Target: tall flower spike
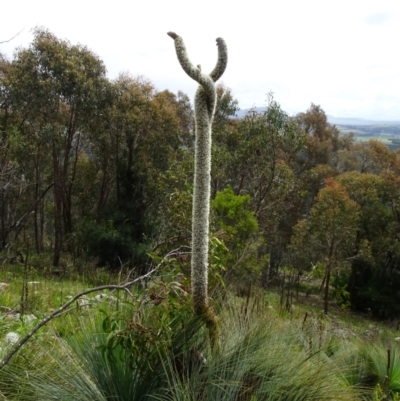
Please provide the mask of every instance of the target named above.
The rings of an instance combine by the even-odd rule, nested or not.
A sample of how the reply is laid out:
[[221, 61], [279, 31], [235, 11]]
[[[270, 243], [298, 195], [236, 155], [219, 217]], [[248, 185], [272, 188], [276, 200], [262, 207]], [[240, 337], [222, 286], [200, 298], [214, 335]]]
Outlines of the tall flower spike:
[[191, 268], [192, 290], [195, 314], [204, 319], [209, 329], [212, 340], [216, 344], [218, 329], [218, 321], [213, 311], [209, 308], [208, 299], [208, 257], [210, 194], [211, 154], [211, 129], [216, 103], [216, 94], [215, 83], [222, 75], [226, 69], [228, 57], [226, 42], [221, 38], [217, 38], [218, 58], [216, 65], [209, 75], [202, 72], [200, 66], [196, 66], [190, 61], [182, 38], [172, 31], [167, 34], [174, 40], [177, 57], [183, 70], [193, 79], [200, 84], [195, 96], [195, 132], [196, 136], [195, 145], [195, 163], [192, 221], [192, 255]]

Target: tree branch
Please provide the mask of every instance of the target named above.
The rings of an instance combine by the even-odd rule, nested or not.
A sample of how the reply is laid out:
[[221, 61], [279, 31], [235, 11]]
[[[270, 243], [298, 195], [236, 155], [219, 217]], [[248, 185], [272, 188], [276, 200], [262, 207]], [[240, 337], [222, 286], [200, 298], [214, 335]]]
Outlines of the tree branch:
[[40, 197], [36, 200], [24, 215], [16, 222], [9, 227], [6, 231], [4, 236], [6, 240], [7, 239], [9, 234], [15, 229], [19, 227], [23, 222], [32, 212], [36, 206], [39, 202], [53, 186], [55, 182], [52, 182], [43, 192]]
[[[49, 322], [54, 319], [60, 316], [66, 312], [68, 307], [81, 297], [88, 294], [99, 291], [107, 290], [122, 290], [128, 292], [129, 295], [132, 296], [128, 288], [134, 284], [148, 277], [156, 271], [156, 269], [152, 269], [151, 271], [146, 274], [141, 276], [134, 280], [126, 283], [122, 285], [105, 285], [92, 288], [84, 291], [76, 295], [70, 300], [54, 311], [49, 315], [43, 319], [25, 336], [17, 342], [14, 346], [3, 359], [0, 363], [0, 370], [4, 368], [9, 362], [12, 358], [22, 347], [38, 330], [44, 326]], [[67, 311], [73, 310], [75, 308], [71, 308]]]
[[23, 30], [24, 28], [16, 34], [11, 38], [9, 40], [1, 41], [0, 44], [2, 44], [7, 43], [11, 41], [15, 38], [20, 35], [20, 34]]

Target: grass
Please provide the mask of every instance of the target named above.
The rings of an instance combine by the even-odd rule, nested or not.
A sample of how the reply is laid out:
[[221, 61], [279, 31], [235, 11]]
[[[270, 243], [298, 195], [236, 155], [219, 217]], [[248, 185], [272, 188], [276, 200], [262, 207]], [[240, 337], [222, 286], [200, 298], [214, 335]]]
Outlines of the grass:
[[[240, 298], [229, 292], [216, 298], [215, 306], [220, 319], [220, 346], [218, 351], [210, 348], [206, 329], [196, 320], [190, 319], [190, 302], [187, 296], [177, 296], [176, 284], [167, 278], [154, 280], [147, 290], [138, 294], [138, 300], [127, 301], [114, 305], [107, 302], [79, 308], [70, 314], [53, 321], [39, 332], [12, 360], [0, 373], [0, 399], [12, 401], [47, 400], [83, 401], [92, 400], [169, 400], [174, 401], [233, 400], [238, 401], [365, 400], [378, 401], [392, 397], [400, 390], [400, 373], [399, 344], [393, 340], [398, 335], [387, 327], [382, 330], [374, 323], [335, 308], [327, 317], [309, 305], [298, 304], [289, 311], [279, 305], [279, 294], [254, 289], [250, 298]], [[75, 294], [88, 286], [80, 281], [51, 279], [32, 271], [30, 276], [40, 283], [35, 291], [29, 291], [29, 312], [40, 316], [59, 306], [67, 296]], [[17, 309], [23, 281], [15, 274], [8, 288], [0, 293], [0, 305]], [[22, 335], [34, 324], [15, 319], [6, 319], [2, 312], [0, 330], [0, 342], [8, 331], [15, 331]], [[1, 271], [0, 281], [6, 281], [9, 271]], [[366, 329], [371, 332], [372, 336], [365, 336]], [[390, 357], [388, 366], [388, 348]]]
[[[56, 399], [73, 401], [104, 400], [136, 400], [147, 399], [180, 400], [357, 400], [357, 391], [346, 380], [340, 358], [328, 358], [325, 344], [319, 344], [320, 348], [314, 350], [303, 337], [304, 332], [291, 321], [281, 319], [275, 312], [261, 307], [258, 312], [254, 311], [245, 318], [235, 307], [228, 306], [221, 317], [221, 349], [217, 353], [208, 346], [206, 331], [195, 322], [174, 338], [168, 353], [161, 346], [156, 350], [160, 356], [159, 363], [145, 369], [137, 364], [130, 364], [127, 350], [120, 347], [113, 349], [112, 356], [103, 352], [101, 345], [106, 343], [107, 335], [102, 328], [102, 314], [92, 314], [79, 319], [79, 334], [65, 339], [56, 337], [51, 351], [43, 342], [31, 356], [29, 380], [22, 380], [23, 386], [28, 389], [23, 396], [25, 400], [45, 400]], [[15, 362], [8, 372], [13, 381], [25, 376], [20, 371], [28, 369]]]

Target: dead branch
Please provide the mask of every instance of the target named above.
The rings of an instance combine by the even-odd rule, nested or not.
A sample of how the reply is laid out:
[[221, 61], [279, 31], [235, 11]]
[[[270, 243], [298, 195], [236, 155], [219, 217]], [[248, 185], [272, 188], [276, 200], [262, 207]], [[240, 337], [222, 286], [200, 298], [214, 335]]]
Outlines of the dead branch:
[[[105, 285], [92, 288], [84, 291], [76, 295], [71, 299], [42, 320], [25, 336], [17, 342], [11, 350], [7, 354], [0, 363], [0, 370], [4, 368], [9, 362], [12, 358], [22, 347], [38, 330], [44, 326], [49, 322], [54, 319], [62, 315], [66, 312], [67, 308], [81, 297], [88, 294], [99, 291], [108, 290], [122, 290], [126, 292], [131, 296], [133, 296], [129, 290], [132, 285], [151, 276], [157, 269], [153, 269], [146, 274], [139, 277], [134, 280], [121, 285]], [[71, 308], [67, 311], [73, 310], [75, 308]]]
[[1, 44], [7, 43], [11, 41], [21, 34], [21, 33], [23, 30], [23, 29], [20, 31], [8, 40], [2, 41], [0, 43]]
[[8, 228], [5, 232], [3, 236], [3, 241], [6, 241], [11, 232], [16, 229], [20, 227], [21, 225], [32, 212], [40, 201], [46, 194], [54, 185], [54, 182], [50, 183], [40, 196], [31, 206], [25, 214], [17, 221]]

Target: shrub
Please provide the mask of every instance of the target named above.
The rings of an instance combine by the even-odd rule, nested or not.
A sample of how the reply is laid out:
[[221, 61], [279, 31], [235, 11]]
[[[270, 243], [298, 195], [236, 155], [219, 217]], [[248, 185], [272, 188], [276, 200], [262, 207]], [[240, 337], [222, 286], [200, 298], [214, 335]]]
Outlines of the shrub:
[[214, 224], [215, 237], [219, 237], [226, 246], [226, 251], [224, 255], [220, 253], [221, 262], [226, 266], [231, 277], [242, 278], [246, 276], [249, 280], [253, 274], [258, 278], [262, 264], [262, 260], [258, 257], [258, 250], [262, 243], [262, 239], [260, 234], [257, 220], [250, 208], [250, 195], [235, 195], [231, 187], [229, 186], [222, 191], [217, 193], [215, 198], [211, 203], [212, 209], [214, 216], [213, 220]]
[[98, 266], [109, 266], [112, 268], [116, 268], [120, 266], [122, 261], [130, 260], [134, 253], [134, 244], [128, 235], [124, 235], [119, 231], [113, 228], [112, 224], [104, 225], [100, 225], [93, 222], [89, 222], [84, 225], [81, 230], [79, 236], [81, 243], [87, 254], [89, 256], [98, 258]]

